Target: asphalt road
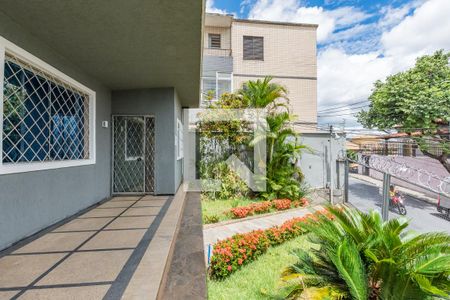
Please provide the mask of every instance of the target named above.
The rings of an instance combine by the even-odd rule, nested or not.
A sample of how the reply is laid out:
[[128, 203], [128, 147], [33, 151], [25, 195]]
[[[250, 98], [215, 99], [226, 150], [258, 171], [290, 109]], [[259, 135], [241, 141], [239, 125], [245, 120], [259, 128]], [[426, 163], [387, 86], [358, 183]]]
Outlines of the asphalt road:
[[[405, 194], [405, 204], [407, 211], [406, 217], [411, 220], [409, 229], [419, 232], [442, 231], [450, 232], [450, 220], [446, 219], [445, 216], [437, 212], [436, 206], [411, 196]], [[379, 188], [373, 184], [350, 177], [349, 180], [349, 202], [356, 207], [364, 212], [368, 212], [371, 210], [376, 210], [381, 213], [382, 196], [379, 193]], [[400, 216], [397, 211], [389, 210], [389, 218], [395, 218]]]

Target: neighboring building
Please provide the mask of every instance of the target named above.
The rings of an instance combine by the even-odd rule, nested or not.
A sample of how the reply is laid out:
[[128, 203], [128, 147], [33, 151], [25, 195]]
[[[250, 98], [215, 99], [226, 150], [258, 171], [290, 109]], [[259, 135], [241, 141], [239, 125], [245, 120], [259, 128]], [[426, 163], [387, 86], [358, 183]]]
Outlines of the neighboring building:
[[309, 24], [286, 23], [236, 19], [231, 15], [206, 14], [205, 22], [202, 79], [202, 92], [203, 100], [209, 94], [215, 99], [225, 92], [231, 92], [241, 87], [244, 82], [272, 75], [274, 82], [279, 83], [287, 88], [293, 113], [298, 116], [298, 122], [306, 125], [300, 129], [304, 131], [309, 131], [317, 125], [317, 71], [316, 48], [316, 35], [317, 25]]

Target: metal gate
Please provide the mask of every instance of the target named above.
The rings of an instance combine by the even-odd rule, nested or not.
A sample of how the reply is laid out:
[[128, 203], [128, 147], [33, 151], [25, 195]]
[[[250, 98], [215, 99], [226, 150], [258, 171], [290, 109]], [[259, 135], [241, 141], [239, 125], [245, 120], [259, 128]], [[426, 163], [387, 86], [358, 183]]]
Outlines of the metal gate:
[[139, 194], [154, 193], [155, 184], [154, 167], [155, 139], [155, 124], [154, 117], [150, 116], [113, 116], [113, 163], [112, 190], [113, 194]]

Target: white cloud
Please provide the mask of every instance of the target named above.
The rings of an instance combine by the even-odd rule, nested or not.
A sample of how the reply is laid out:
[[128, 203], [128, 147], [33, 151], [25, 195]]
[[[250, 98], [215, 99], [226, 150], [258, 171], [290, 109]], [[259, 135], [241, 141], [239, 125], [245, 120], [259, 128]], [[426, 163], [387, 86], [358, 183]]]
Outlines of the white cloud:
[[[330, 10], [317, 6], [304, 6], [305, 1], [299, 0], [243, 0], [242, 8], [249, 8], [248, 18], [252, 19], [319, 24], [317, 35], [318, 44], [323, 47], [319, 50], [318, 61], [318, 92], [319, 110], [331, 105], [352, 103], [368, 99], [374, 82], [379, 79], [383, 80], [389, 75], [405, 70], [413, 65], [417, 57], [426, 54], [430, 54], [439, 49], [450, 50], [450, 0], [412, 0], [400, 6], [396, 7], [391, 5], [380, 8], [377, 16], [372, 20], [368, 19], [374, 16], [355, 7], [346, 6]], [[323, 119], [325, 123], [331, 119]], [[343, 121], [341, 116], [338, 121]]]
[[318, 61], [319, 61], [318, 68], [318, 95], [320, 106], [324, 107], [328, 105], [350, 103], [367, 99], [368, 91], [370, 92], [373, 82], [388, 75], [391, 71], [391, 58], [380, 58], [378, 52], [373, 52], [365, 54], [354, 54], [352, 55], [346, 54], [343, 49], [329, 48], [319, 54]]
[[249, 12], [249, 18], [253, 19], [290, 22], [307, 23], [320, 24], [317, 33], [317, 39], [319, 43], [326, 41], [328, 39], [335, 29], [350, 26], [359, 22], [371, 16], [353, 7], [343, 7], [333, 10], [325, 10], [321, 7], [314, 6], [312, 7], [308, 7], [302, 6], [300, 0], [258, 0], [252, 7]]
[[[321, 51], [318, 56], [318, 92], [319, 110], [331, 105], [352, 103], [364, 100], [370, 95], [374, 82], [379, 79], [383, 80], [387, 76], [406, 69], [413, 66], [417, 57], [426, 54], [430, 54], [439, 49], [450, 50], [450, 19], [448, 15], [450, 4], [450, 0], [428, 0], [415, 8], [414, 13], [407, 16], [411, 8], [385, 9], [385, 16], [376, 24], [384, 30], [381, 36], [379, 49], [365, 54], [356, 54], [348, 53], [342, 48], [338, 48], [339, 44], [331, 44]], [[350, 32], [358, 32], [359, 24], [339, 35], [346, 35]], [[332, 119], [325, 118], [320, 120], [325, 123], [332, 121]], [[342, 121], [341, 117], [333, 119]]]
[[227, 14], [229, 13], [225, 10], [219, 9], [214, 6], [214, 0], [206, 0], [206, 6], [205, 8], [206, 12], [210, 13]]
[[398, 7], [387, 6], [382, 8], [380, 12], [383, 16], [379, 21], [378, 24], [381, 28], [389, 29], [398, 24], [414, 9], [418, 7], [423, 4], [425, 0], [417, 0], [410, 2]]
[[430, 0], [416, 9], [413, 15], [407, 17], [400, 23], [388, 32], [382, 34], [381, 41], [385, 49], [386, 55], [399, 57], [406, 56], [416, 56], [431, 52], [437, 49], [450, 49], [450, 0]]

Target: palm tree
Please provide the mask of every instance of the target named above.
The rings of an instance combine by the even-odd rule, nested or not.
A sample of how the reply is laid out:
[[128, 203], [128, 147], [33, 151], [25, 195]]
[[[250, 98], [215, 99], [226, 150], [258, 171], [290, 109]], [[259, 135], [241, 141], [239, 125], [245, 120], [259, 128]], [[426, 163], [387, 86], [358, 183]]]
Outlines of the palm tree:
[[294, 298], [301, 297], [305, 293], [314, 294], [325, 293], [329, 299], [430, 299], [434, 297], [448, 298], [450, 291], [450, 235], [443, 233], [427, 233], [413, 236], [405, 232], [409, 222], [404, 219], [392, 219], [384, 223], [377, 212], [366, 214], [350, 208], [341, 208], [329, 208], [333, 220], [326, 216], [320, 216], [317, 221], [309, 222], [305, 228], [311, 231], [310, 241], [319, 246], [308, 253], [301, 250], [297, 252], [298, 262], [285, 271], [284, 276], [287, 285], [284, 291], [286, 298]]
[[287, 91], [283, 86], [271, 82], [272, 77], [267, 77], [262, 80], [248, 81], [238, 93], [243, 102], [249, 104], [249, 107], [266, 109], [267, 131], [260, 135], [256, 135], [250, 144], [253, 146], [262, 140], [267, 143], [267, 162], [263, 162], [267, 167], [267, 173], [264, 179], [268, 184], [268, 192], [260, 194], [265, 198], [285, 198], [296, 199], [304, 196], [304, 188], [300, 186], [303, 175], [297, 163], [303, 150], [308, 149], [298, 141], [299, 134], [292, 127], [291, 122], [295, 118], [290, 112], [288, 104]]
[[266, 108], [270, 113], [279, 108], [283, 107], [288, 110], [288, 103], [287, 92], [286, 88], [278, 84], [271, 82], [272, 77], [265, 77], [263, 80], [259, 79], [255, 81], [249, 81], [245, 83], [241, 89], [236, 93], [242, 97], [243, 103], [248, 103], [249, 106], [255, 108]]

